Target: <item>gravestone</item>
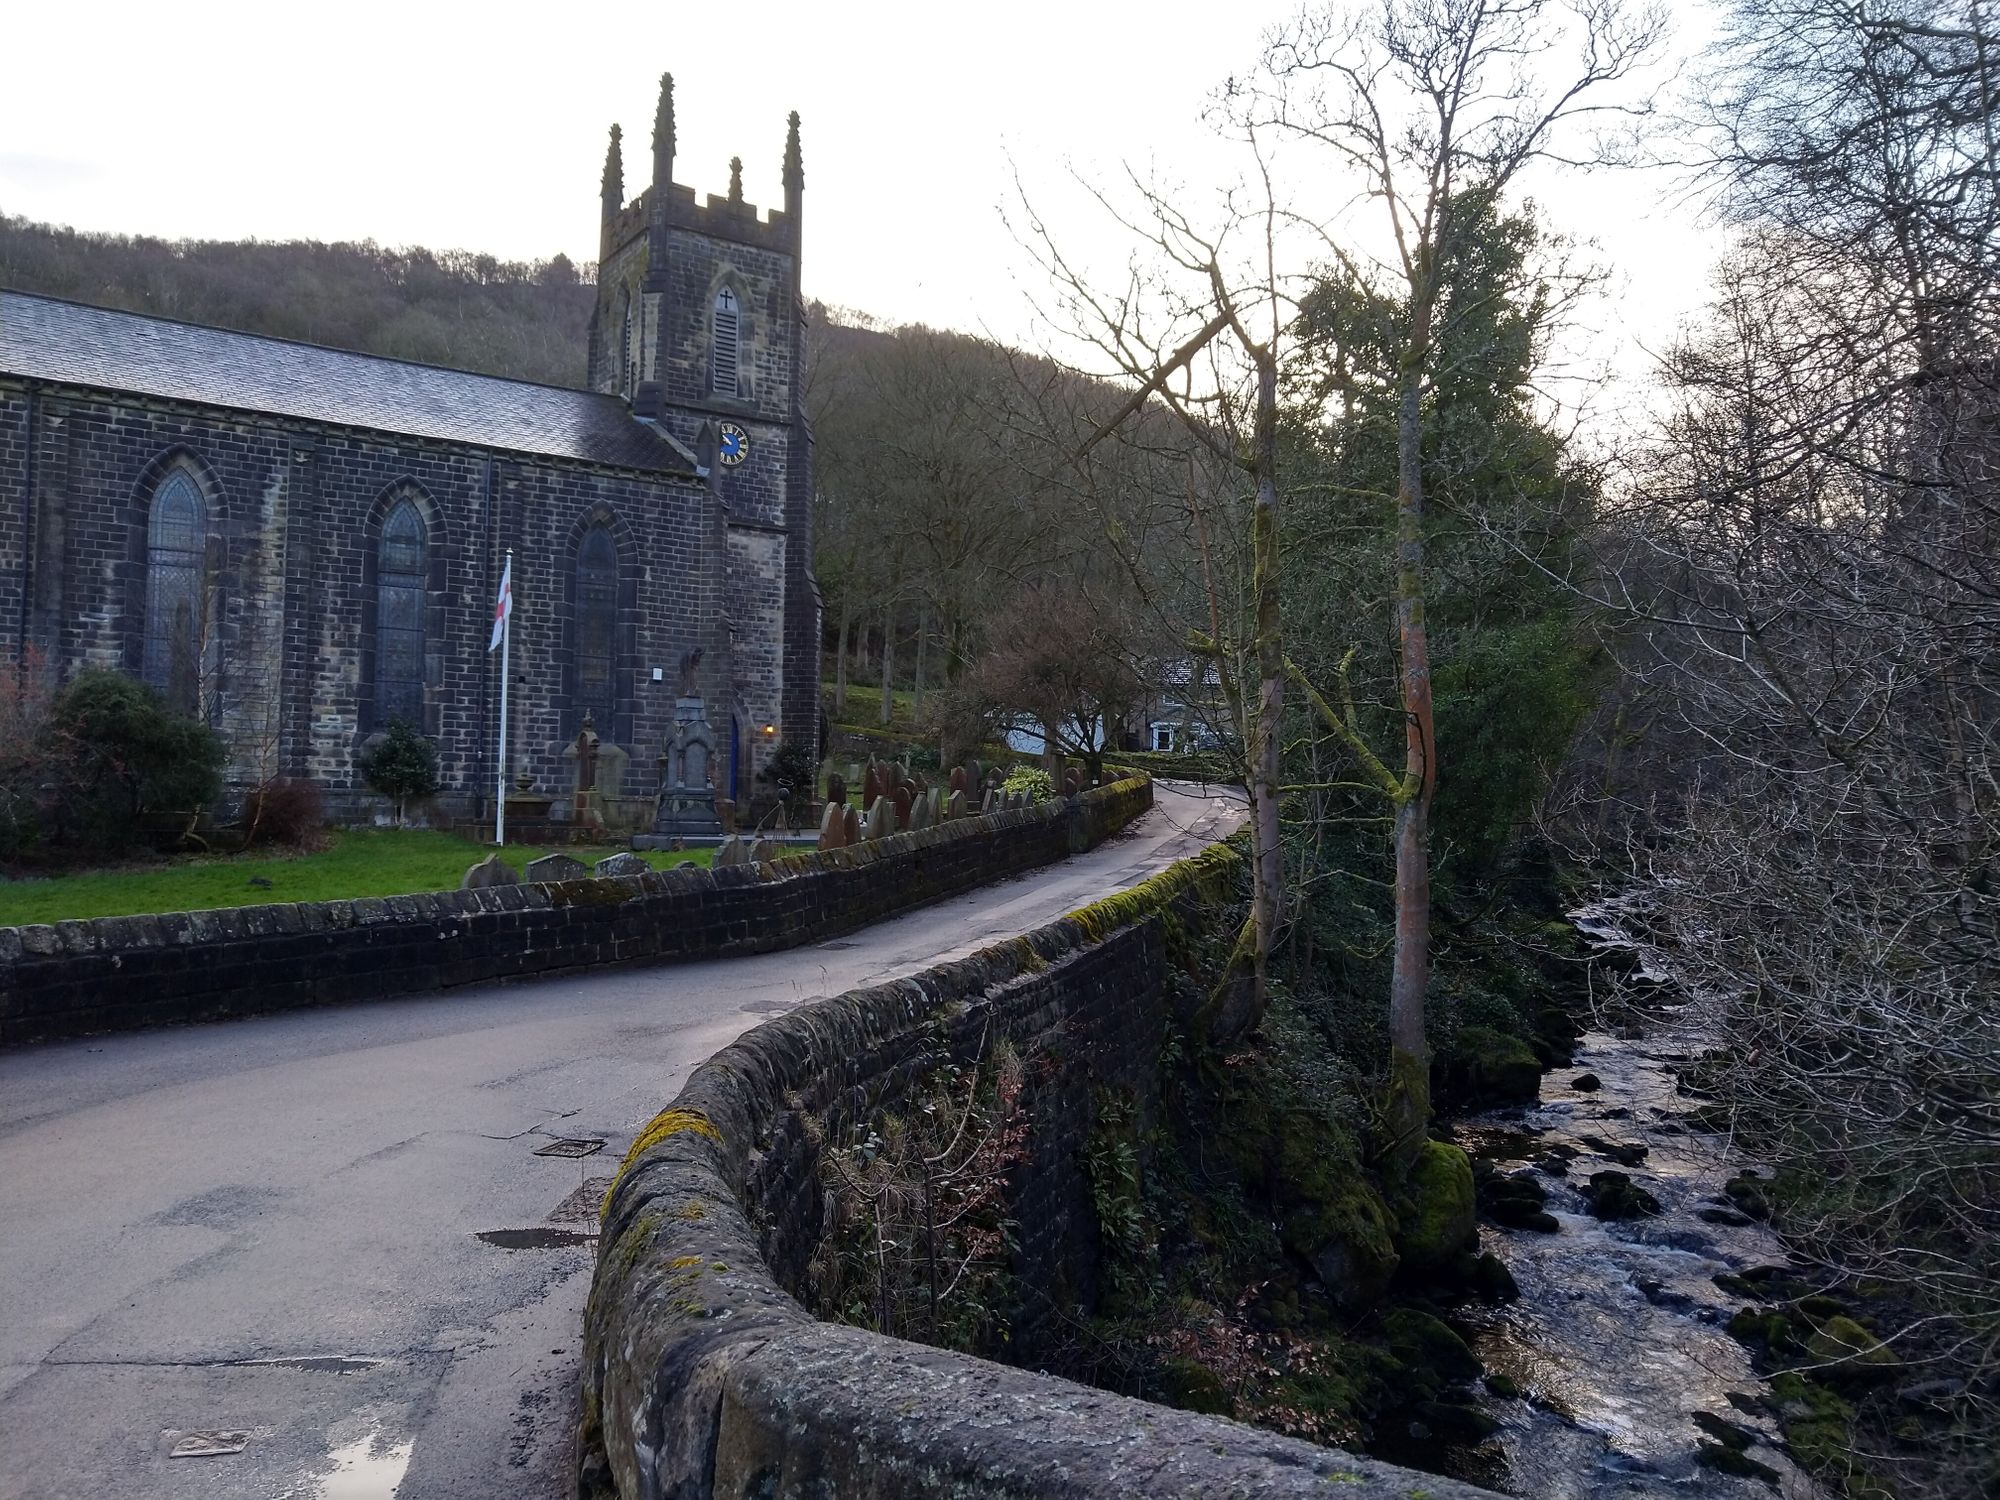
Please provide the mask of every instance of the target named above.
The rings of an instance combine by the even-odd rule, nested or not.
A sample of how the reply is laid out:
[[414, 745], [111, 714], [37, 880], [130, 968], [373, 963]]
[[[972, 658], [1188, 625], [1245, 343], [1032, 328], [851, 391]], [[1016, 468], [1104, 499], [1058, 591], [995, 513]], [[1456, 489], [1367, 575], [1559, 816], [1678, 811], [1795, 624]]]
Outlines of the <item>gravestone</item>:
[[876, 800], [884, 794], [885, 789], [882, 770], [875, 761], [871, 758], [866, 767], [862, 784], [862, 807], [872, 809]]
[[912, 804], [910, 827], [912, 831], [927, 829], [932, 825], [931, 805], [928, 793], [916, 798]]
[[945, 795], [942, 789], [934, 787], [926, 791], [923, 800], [928, 810], [927, 822], [931, 827], [942, 822], [946, 816], [945, 807]]
[[735, 801], [729, 798], [721, 798], [716, 801], [716, 813], [722, 832], [726, 834], [733, 834], [737, 832], [737, 811]]
[[842, 847], [851, 847], [862, 841], [862, 828], [860, 815], [856, 809], [850, 807], [843, 810], [842, 817]]
[[830, 800], [826, 805], [820, 828], [817, 846], [820, 850], [838, 849], [845, 846], [846, 815], [847, 810], [838, 803]]
[[625, 852], [612, 855], [597, 862], [595, 866], [595, 875], [600, 878], [617, 878], [643, 875], [650, 872], [652, 866], [638, 854]]
[[827, 782], [826, 802], [844, 805], [847, 798], [847, 782], [838, 772], [829, 774]]
[[961, 789], [952, 792], [946, 806], [946, 817], [950, 819], [958, 819], [967, 815], [968, 806], [965, 792]]
[[962, 793], [967, 789], [968, 781], [966, 769], [962, 766], [952, 768], [949, 783], [950, 790], [954, 793]]
[[590, 868], [581, 861], [565, 854], [554, 853], [530, 862], [524, 867], [523, 878], [525, 883], [546, 883], [586, 878], [591, 874]]
[[984, 793], [981, 804], [980, 811], [982, 815], [990, 814], [999, 810], [998, 802], [999, 794], [995, 789], [989, 788]]
[[747, 862], [749, 853], [749, 846], [741, 837], [733, 834], [726, 838], [717, 847], [712, 863], [714, 868], [724, 868], [741, 865]]
[[775, 840], [767, 838], [758, 838], [751, 847], [749, 856], [750, 862], [759, 864], [771, 862], [780, 857], [784, 851], [784, 846]]
[[911, 787], [907, 784], [898, 784], [894, 790], [892, 800], [896, 815], [896, 829], [907, 829], [912, 826], [911, 822], [914, 797]]
[[865, 836], [871, 840], [882, 839], [897, 832], [896, 808], [887, 796], [877, 798], [869, 809]]
[[469, 867], [462, 878], [460, 889], [465, 890], [483, 889], [520, 883], [517, 872], [501, 860], [499, 854], [495, 853]]
[[968, 758], [963, 767], [966, 779], [964, 790], [970, 795], [976, 792], [982, 785], [985, 769], [977, 758]]

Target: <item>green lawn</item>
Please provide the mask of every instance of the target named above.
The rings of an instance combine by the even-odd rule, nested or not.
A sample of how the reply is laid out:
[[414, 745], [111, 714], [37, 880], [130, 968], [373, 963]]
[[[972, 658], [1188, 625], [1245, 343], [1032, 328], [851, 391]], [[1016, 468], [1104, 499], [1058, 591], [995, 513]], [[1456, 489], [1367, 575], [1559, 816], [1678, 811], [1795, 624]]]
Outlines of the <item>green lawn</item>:
[[[456, 889], [467, 867], [493, 850], [444, 833], [420, 830], [337, 831], [328, 850], [308, 855], [266, 854], [185, 859], [167, 863], [0, 883], [0, 927], [91, 917], [218, 908], [277, 902], [317, 901]], [[591, 864], [617, 850], [598, 846], [553, 850], [509, 845], [504, 857], [517, 871], [528, 861], [550, 852], [568, 853]], [[709, 863], [712, 849], [641, 854], [658, 869], [686, 862]]]

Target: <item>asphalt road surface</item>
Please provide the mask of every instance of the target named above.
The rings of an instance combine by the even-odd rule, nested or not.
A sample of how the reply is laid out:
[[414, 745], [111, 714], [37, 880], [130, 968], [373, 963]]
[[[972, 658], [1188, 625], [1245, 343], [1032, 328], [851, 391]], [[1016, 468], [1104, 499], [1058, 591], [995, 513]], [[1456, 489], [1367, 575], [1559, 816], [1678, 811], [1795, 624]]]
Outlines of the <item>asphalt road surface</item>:
[[[634, 1134], [675, 1095], [694, 1066], [770, 1013], [919, 969], [1030, 929], [1195, 851], [1241, 821], [1240, 797], [1160, 786], [1154, 811], [1096, 851], [830, 942], [765, 956], [590, 975], [0, 1052], [0, 1500], [247, 1500], [562, 1496], [570, 1493], [581, 1314], [593, 1260], [596, 1196]], [[602, 1140], [602, 1151], [581, 1159], [535, 1153], [564, 1139]], [[174, 1454], [220, 1433], [228, 1453]]]

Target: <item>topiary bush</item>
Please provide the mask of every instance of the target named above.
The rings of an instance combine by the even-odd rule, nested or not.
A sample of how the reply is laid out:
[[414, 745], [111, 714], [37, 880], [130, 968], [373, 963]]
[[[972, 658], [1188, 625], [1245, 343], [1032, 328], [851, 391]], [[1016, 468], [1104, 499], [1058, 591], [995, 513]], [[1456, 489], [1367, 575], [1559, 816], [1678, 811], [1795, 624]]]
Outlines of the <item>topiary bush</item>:
[[435, 796], [440, 787], [436, 750], [433, 744], [403, 720], [393, 720], [381, 736], [365, 745], [356, 763], [368, 785], [394, 802], [396, 824], [402, 826], [407, 801]]
[[186, 814], [189, 822], [221, 793], [225, 746], [206, 722], [172, 710], [152, 688], [114, 671], [92, 667], [80, 673], [57, 697], [46, 728], [54, 790], [49, 817], [55, 841], [99, 848], [127, 847], [149, 838], [148, 814]]

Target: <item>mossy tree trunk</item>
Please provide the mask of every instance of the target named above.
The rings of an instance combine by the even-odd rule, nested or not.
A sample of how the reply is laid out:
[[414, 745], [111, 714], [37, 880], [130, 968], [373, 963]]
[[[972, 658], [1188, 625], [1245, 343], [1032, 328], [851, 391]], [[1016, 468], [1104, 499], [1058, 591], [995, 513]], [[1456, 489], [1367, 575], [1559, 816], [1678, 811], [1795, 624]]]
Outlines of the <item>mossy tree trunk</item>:
[[1429, 814], [1436, 774], [1436, 744], [1425, 610], [1421, 399], [1424, 344], [1413, 338], [1398, 409], [1398, 464], [1395, 611], [1399, 660], [1399, 687], [1405, 722], [1405, 765], [1394, 817], [1394, 890], [1395, 936], [1389, 1010], [1391, 1082], [1388, 1112], [1392, 1159], [1407, 1169], [1423, 1144], [1429, 1113], [1428, 1057], [1425, 1030], [1425, 998], [1429, 974], [1430, 883], [1428, 857]]
[[1274, 347], [1268, 342], [1254, 351], [1257, 365], [1257, 402], [1249, 467], [1256, 484], [1252, 517], [1253, 589], [1256, 625], [1255, 650], [1259, 681], [1249, 738], [1254, 849], [1253, 918], [1255, 929], [1252, 957], [1255, 989], [1254, 1013], [1261, 1018], [1267, 1001], [1268, 966], [1282, 919], [1282, 850], [1279, 819], [1281, 737], [1286, 669], [1281, 626], [1279, 583], [1279, 497], [1276, 480], [1277, 367]]

